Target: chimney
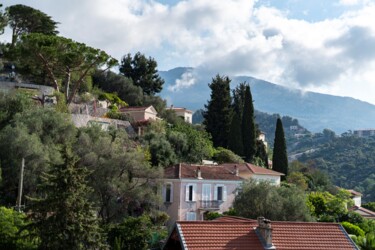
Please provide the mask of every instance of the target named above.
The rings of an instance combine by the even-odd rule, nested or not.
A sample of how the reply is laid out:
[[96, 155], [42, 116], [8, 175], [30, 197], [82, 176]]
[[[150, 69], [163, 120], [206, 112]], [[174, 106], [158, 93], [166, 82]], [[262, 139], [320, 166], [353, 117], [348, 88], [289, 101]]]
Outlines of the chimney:
[[235, 176], [239, 176], [239, 170], [236, 164], [234, 167], [235, 172]]
[[197, 172], [196, 170], [197, 175], [197, 179], [203, 179], [201, 176], [201, 171], [200, 167], [197, 167]]
[[256, 228], [256, 232], [261, 241], [265, 248], [266, 249], [276, 249], [276, 248], [272, 243], [272, 232], [271, 221], [262, 217], [258, 217], [257, 222], [258, 220], [258, 227]]

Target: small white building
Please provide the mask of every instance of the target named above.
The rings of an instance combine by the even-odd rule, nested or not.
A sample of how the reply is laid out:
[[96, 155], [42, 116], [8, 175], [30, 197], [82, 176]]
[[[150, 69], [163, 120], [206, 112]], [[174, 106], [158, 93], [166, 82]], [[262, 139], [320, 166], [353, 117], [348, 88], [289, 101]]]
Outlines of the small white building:
[[176, 114], [178, 116], [184, 119], [184, 121], [191, 124], [192, 123], [192, 119], [193, 111], [189, 110], [185, 108], [175, 107], [173, 107], [173, 105], [170, 107], [165, 109], [169, 110], [173, 110]]

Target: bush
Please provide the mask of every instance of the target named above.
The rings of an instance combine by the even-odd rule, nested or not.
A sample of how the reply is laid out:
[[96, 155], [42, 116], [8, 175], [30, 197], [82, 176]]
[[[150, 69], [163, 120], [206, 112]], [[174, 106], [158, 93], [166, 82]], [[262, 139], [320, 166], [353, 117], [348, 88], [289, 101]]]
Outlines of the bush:
[[220, 164], [223, 163], [242, 163], [244, 162], [242, 158], [234, 153], [230, 150], [220, 147], [218, 147], [214, 154], [213, 159]]
[[365, 234], [365, 232], [359, 227], [350, 223], [351, 222], [342, 222], [341, 224], [345, 229], [348, 234], [352, 234], [358, 236], [364, 236]]
[[204, 217], [205, 220], [213, 220], [217, 218], [222, 217], [222, 214], [220, 214], [217, 212], [209, 212], [205, 214]]

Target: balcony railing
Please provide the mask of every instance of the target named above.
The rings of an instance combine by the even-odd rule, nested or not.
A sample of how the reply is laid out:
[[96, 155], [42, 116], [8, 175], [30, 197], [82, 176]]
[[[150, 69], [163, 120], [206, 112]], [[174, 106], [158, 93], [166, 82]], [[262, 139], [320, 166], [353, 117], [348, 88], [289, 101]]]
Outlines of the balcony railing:
[[222, 202], [223, 201], [213, 200], [201, 200], [200, 203], [199, 209], [200, 207], [200, 209], [211, 210], [218, 210], [220, 209], [220, 205]]

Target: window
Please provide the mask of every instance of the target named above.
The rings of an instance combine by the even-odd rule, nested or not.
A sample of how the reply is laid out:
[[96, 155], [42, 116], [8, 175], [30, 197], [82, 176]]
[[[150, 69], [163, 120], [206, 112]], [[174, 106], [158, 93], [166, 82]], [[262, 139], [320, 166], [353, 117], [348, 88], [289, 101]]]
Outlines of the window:
[[195, 221], [196, 219], [196, 213], [194, 212], [187, 212], [186, 215], [186, 220], [191, 221]]
[[195, 196], [196, 184], [187, 184], [186, 187], [186, 194], [185, 201], [195, 201]]
[[219, 184], [215, 186], [214, 200], [221, 201], [225, 201], [226, 199], [227, 193], [226, 186], [221, 184]]
[[173, 187], [172, 183], [167, 183], [164, 185], [163, 192], [164, 202], [169, 202], [169, 203], [173, 202]]
[[217, 187], [217, 200], [218, 200], [222, 201], [223, 199], [223, 188], [224, 187], [221, 186]]

